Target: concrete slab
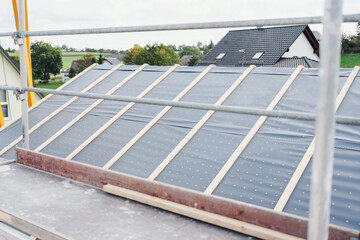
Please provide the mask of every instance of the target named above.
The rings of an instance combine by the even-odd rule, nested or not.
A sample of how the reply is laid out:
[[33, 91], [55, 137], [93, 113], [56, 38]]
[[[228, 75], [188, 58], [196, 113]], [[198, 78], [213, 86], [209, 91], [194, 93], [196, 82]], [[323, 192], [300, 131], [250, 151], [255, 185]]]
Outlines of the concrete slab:
[[13, 163], [14, 164], [0, 165], [0, 209], [8, 212], [62, 234], [70, 239], [129, 239], [154, 239], [158, 240], [169, 239], [255, 239], [244, 235], [184, 217], [168, 212], [104, 193], [101, 189], [96, 188], [36, 170]]

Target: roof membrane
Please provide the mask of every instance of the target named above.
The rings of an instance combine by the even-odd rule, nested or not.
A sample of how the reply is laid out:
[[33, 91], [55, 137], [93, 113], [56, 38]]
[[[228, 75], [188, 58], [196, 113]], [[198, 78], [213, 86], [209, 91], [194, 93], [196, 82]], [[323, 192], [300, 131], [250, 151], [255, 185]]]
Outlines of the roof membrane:
[[[30, 126], [30, 149], [55, 156], [182, 187], [301, 216], [308, 216], [311, 163], [306, 168], [293, 190], [288, 190], [287, 185], [292, 182], [299, 165], [314, 138], [314, 122], [289, 119], [269, 118], [250, 115], [130, 103], [116, 101], [79, 98], [56, 95], [49, 98], [29, 112]], [[317, 94], [319, 86], [319, 74], [317, 69], [263, 68], [245, 68], [205, 66], [197, 67], [169, 66], [161, 67], [139, 66], [96, 66], [66, 85], [64, 89], [74, 91], [82, 91], [93, 83], [88, 92], [167, 100], [278, 110], [315, 113]], [[356, 229], [360, 228], [360, 216], [352, 213], [360, 211], [360, 176], [360, 126], [337, 124], [335, 140], [335, 161], [330, 222], [345, 227]], [[14, 145], [20, 145], [21, 129], [21, 120], [0, 130], [0, 158], [14, 159]], [[360, 117], [360, 90], [360, 77], [358, 73], [340, 106], [337, 113], [342, 116]], [[338, 95], [346, 81], [350, 81], [351, 69], [340, 69]], [[279, 207], [279, 200], [284, 203], [284, 207]], [[291, 194], [288, 199], [285, 192]]]

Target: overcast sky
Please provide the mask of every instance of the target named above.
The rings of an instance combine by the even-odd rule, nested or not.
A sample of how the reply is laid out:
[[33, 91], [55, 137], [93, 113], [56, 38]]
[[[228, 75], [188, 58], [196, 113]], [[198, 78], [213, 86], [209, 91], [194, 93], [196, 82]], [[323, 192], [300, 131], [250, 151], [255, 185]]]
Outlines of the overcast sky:
[[[286, 0], [178, 0], [56, 0], [28, 0], [28, 9], [30, 30], [64, 29], [81, 28], [126, 26], [200, 22], [257, 19], [312, 16], [319, 16], [323, 14], [324, 0], [302, 0], [298, 1]], [[41, 40], [59, 46], [65, 44], [69, 47], [80, 49], [88, 47], [93, 48], [127, 49], [136, 44], [142, 45], [155, 43], [196, 45], [198, 41], [207, 44], [212, 40], [215, 44], [226, 34], [229, 29], [204, 30], [134, 33], [69, 36], [57, 36], [36, 38], [32, 37], [30, 41]], [[0, 11], [0, 32], [8, 32], [15, 31], [11, 0], [2, 0]], [[360, 0], [344, 0], [343, 14], [360, 13]], [[4, 48], [10, 47], [15, 48], [12, 39], [8, 38], [0, 38], [1, 44]], [[343, 24], [343, 32], [354, 34], [356, 30], [355, 24]], [[322, 30], [322, 25], [311, 25], [312, 30]]]

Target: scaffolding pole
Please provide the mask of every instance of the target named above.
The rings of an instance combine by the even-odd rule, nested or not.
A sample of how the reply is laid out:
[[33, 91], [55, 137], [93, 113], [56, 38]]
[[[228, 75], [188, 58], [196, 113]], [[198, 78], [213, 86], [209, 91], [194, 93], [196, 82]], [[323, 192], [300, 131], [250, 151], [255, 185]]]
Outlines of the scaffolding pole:
[[[25, 149], [29, 149], [29, 133], [28, 116], [28, 112], [27, 95], [24, 89], [27, 87], [27, 52], [26, 41], [25, 37], [23, 37], [16, 40], [19, 46], [20, 56], [20, 79], [21, 81], [19, 98], [21, 101], [22, 120], [23, 138], [23, 145]], [[19, 0], [19, 31], [24, 33], [25, 29], [25, 0]]]
[[313, 240], [324, 240], [328, 239], [328, 232], [330, 213], [331, 190], [333, 170], [334, 154], [335, 118], [336, 93], [338, 82], [339, 67], [340, 59], [341, 26], [342, 18], [342, 0], [326, 0], [325, 5], [323, 23], [323, 38], [320, 51], [321, 56], [320, 69], [320, 81], [319, 94], [317, 106], [316, 125], [316, 133], [315, 152], [314, 159], [312, 163], [311, 189], [310, 204], [310, 210], [308, 230], [308, 239]]

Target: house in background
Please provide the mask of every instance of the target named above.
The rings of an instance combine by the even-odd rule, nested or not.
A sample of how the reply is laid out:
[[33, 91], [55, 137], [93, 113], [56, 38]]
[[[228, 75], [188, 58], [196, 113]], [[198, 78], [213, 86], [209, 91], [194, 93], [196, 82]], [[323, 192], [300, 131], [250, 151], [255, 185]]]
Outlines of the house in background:
[[193, 56], [191, 55], [185, 55], [180, 58], [180, 63], [184, 66], [188, 66], [189, 61], [190, 61]]
[[236, 67], [253, 65], [267, 67], [294, 67], [300, 65], [310, 68], [319, 66], [319, 43], [310, 28], [306, 25], [300, 25], [296, 26], [291, 26], [264, 28], [251, 29], [230, 31], [199, 63], [198, 66], [205, 66], [211, 64], [215, 64], [218, 66], [223, 66]]
[[[0, 45], [0, 86], [15, 86], [20, 87], [20, 71], [19, 67], [15, 61], [10, 57], [4, 49]], [[16, 96], [11, 93], [10, 91], [0, 90], [0, 98], [1, 106], [5, 123], [5, 125], [10, 121], [17, 118], [21, 116], [21, 101], [16, 100]], [[34, 94], [35, 102], [38, 102], [43, 96], [39, 94]]]
[[123, 57], [126, 55], [124, 54], [115, 54], [111, 55], [107, 57], [106, 56], [103, 62], [104, 65], [115, 65], [119, 64], [123, 62]]

